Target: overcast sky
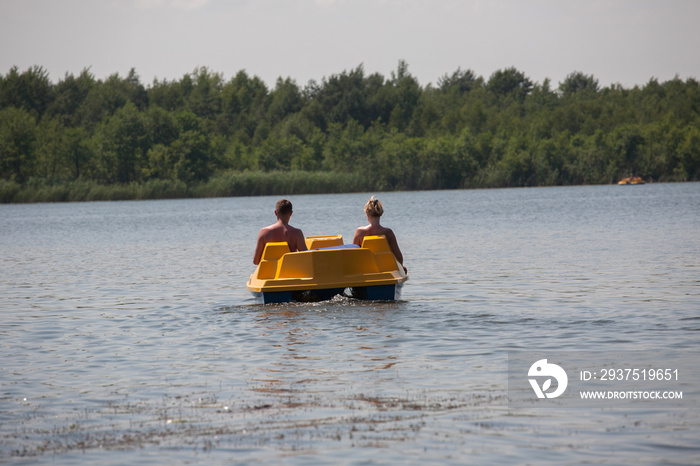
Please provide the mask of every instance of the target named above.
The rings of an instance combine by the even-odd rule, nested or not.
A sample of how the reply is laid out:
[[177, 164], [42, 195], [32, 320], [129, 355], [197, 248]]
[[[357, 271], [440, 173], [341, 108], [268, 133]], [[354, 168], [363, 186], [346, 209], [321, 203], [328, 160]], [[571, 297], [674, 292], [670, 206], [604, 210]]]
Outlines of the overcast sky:
[[597, 77], [602, 86], [618, 83], [626, 87], [645, 84], [652, 76], [664, 82], [675, 77], [700, 79], [700, 0], [0, 0], [0, 73], [4, 75], [14, 64], [23, 70], [35, 64], [45, 67], [54, 83], [68, 73], [78, 74], [87, 67], [100, 80], [116, 72], [124, 77], [134, 67], [146, 86], [156, 79], [177, 80], [200, 65], [222, 74], [228, 80], [241, 70], [260, 77], [273, 87], [277, 77], [291, 77], [302, 87], [311, 79], [318, 80], [363, 65], [366, 74], [377, 72], [389, 78], [402, 58], [423, 87], [458, 69], [470, 69], [487, 79], [494, 71], [514, 66], [538, 84], [549, 78], [554, 89], [573, 70]]

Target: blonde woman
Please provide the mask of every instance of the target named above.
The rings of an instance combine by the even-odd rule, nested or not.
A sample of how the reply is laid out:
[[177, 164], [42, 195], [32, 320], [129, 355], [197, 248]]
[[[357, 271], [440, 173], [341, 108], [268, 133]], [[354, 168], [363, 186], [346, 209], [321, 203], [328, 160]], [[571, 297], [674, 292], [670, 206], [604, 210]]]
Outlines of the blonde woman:
[[353, 243], [360, 247], [365, 236], [381, 235], [385, 236], [394, 255], [407, 274], [407, 269], [403, 264], [403, 257], [394, 233], [391, 229], [380, 225], [380, 218], [384, 211], [382, 203], [373, 196], [366, 204], [364, 208], [369, 224], [358, 228], [354, 234]]

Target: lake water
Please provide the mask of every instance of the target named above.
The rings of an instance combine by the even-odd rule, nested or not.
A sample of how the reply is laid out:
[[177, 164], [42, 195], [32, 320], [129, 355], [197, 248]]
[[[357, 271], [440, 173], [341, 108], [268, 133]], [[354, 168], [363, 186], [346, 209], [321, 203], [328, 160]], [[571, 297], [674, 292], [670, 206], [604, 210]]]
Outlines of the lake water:
[[[274, 197], [64, 204], [0, 205], [0, 463], [97, 464], [229, 464], [259, 462], [304, 464], [469, 463], [494, 464], [649, 463], [700, 464], [700, 410], [697, 385], [688, 385], [683, 410], [640, 404], [621, 407], [584, 409], [564, 405], [554, 409], [512, 407], [508, 398], [508, 354], [520, 351], [595, 351], [613, 355], [625, 351], [690, 355], [700, 349], [700, 183], [391, 193], [379, 194], [386, 210], [382, 223], [396, 232], [410, 276], [400, 302], [365, 302], [342, 298], [315, 304], [258, 305], [246, 289], [257, 231], [274, 220]], [[356, 227], [365, 223], [363, 206], [370, 194], [294, 196], [292, 223], [309, 235], [342, 234], [348, 243]]]

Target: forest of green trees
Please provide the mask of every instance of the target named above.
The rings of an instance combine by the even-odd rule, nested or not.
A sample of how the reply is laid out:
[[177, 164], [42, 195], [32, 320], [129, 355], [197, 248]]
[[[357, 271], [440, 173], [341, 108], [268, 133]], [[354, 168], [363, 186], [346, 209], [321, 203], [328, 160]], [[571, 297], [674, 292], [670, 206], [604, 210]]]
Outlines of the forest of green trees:
[[39, 65], [23, 71], [14, 67], [0, 78], [0, 202], [68, 201], [368, 191], [474, 188], [612, 183], [633, 173], [650, 181], [695, 181], [700, 179], [700, 87], [696, 79], [661, 81], [654, 79], [630, 89], [617, 85], [601, 88], [595, 77], [574, 71], [555, 87], [549, 80], [536, 84], [515, 67], [496, 71], [487, 79], [461, 68], [440, 78], [435, 85], [421, 86], [402, 60], [388, 79], [378, 73], [367, 75], [362, 66], [300, 86], [293, 79], [278, 79], [272, 90], [259, 78], [242, 71], [226, 81], [222, 74], [201, 67], [175, 81], [157, 80], [145, 86], [134, 69], [125, 78], [115, 74], [99, 80], [88, 69], [54, 83]]

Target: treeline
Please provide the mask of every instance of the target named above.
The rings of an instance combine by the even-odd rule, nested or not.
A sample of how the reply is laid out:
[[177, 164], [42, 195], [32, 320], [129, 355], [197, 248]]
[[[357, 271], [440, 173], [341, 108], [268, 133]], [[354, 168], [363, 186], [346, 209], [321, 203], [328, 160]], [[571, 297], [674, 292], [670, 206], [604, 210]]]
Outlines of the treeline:
[[554, 89], [549, 79], [537, 84], [516, 68], [497, 70], [487, 80], [461, 68], [424, 87], [412, 76], [403, 60], [389, 78], [376, 73], [367, 75], [362, 66], [301, 86], [291, 79], [278, 79], [273, 90], [261, 80], [242, 71], [227, 81], [221, 74], [202, 67], [176, 81], [156, 80], [146, 87], [133, 69], [125, 78], [116, 74], [97, 80], [88, 69], [53, 83], [42, 66], [21, 71], [14, 67], [0, 78], [0, 201], [11, 202], [150, 198], [362, 191], [469, 188], [612, 183], [631, 173], [655, 181], [687, 181], [700, 179], [700, 87], [695, 79], [660, 82], [655, 79], [629, 90], [618, 85], [601, 88], [595, 77], [574, 71]]

